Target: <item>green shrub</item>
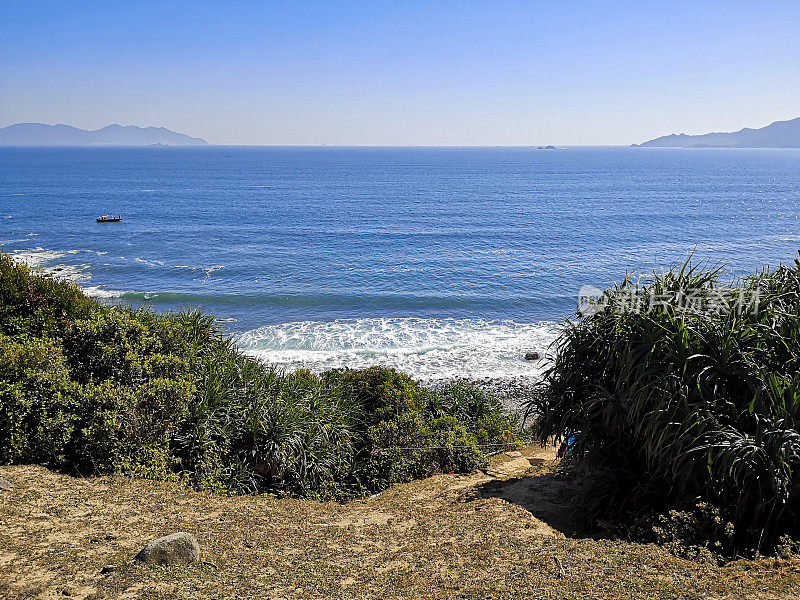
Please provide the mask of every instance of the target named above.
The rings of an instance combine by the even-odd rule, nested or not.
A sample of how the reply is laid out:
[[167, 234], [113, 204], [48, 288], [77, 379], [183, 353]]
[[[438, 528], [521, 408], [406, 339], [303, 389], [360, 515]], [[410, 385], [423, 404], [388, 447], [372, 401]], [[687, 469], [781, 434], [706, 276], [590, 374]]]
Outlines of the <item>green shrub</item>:
[[503, 414], [499, 402], [467, 386], [445, 386], [432, 392], [405, 375], [382, 368], [314, 374], [304, 370], [285, 374], [243, 355], [232, 340], [221, 335], [210, 316], [195, 311], [159, 316], [147, 310], [100, 307], [72, 285], [38, 276], [0, 256], [0, 463], [34, 462], [80, 474], [123, 472], [134, 476], [177, 480], [201, 489], [230, 493], [273, 492], [320, 498], [345, 498], [382, 490], [389, 485], [438, 472], [470, 471], [484, 462], [486, 449], [475, 444], [494, 444], [491, 448], [513, 447], [520, 442], [518, 423]]
[[362, 370], [331, 371], [324, 376], [325, 380], [342, 387], [345, 394], [353, 396], [367, 418], [374, 423], [408, 413], [422, 413], [426, 406], [426, 390], [406, 375], [393, 370], [379, 367], [373, 367]]
[[450, 415], [463, 422], [474, 437], [476, 443], [480, 445], [492, 446], [506, 443], [512, 445], [520, 443], [519, 433], [519, 424], [516, 417], [506, 414], [499, 399], [486, 393], [478, 387], [460, 382], [437, 385], [430, 393], [426, 409], [427, 414], [434, 418]]
[[[796, 475], [800, 466], [800, 375], [800, 263], [740, 280], [732, 290], [719, 283], [719, 272], [689, 265], [653, 277], [640, 287], [628, 280], [606, 292], [597, 312], [567, 323], [556, 345], [556, 357], [540, 396], [532, 401], [542, 441], [554, 435], [572, 441], [572, 459], [606, 470], [614, 482], [605, 495], [596, 494], [592, 500], [599, 514], [651, 509], [662, 510], [691, 508], [701, 499], [720, 510], [722, 518], [736, 526], [730, 553], [753, 549], [771, 551], [782, 534], [800, 535], [800, 486]], [[694, 302], [699, 296], [716, 302]], [[685, 295], [690, 291], [700, 292], [691, 298]], [[637, 305], [646, 309], [630, 310]]]
[[45, 335], [57, 336], [67, 328], [74, 319], [88, 317], [100, 309], [98, 304], [84, 295], [75, 285], [36, 275], [25, 266], [14, 263], [8, 254], [0, 254], [0, 332], [10, 335], [17, 335], [27, 333], [38, 336]]
[[54, 341], [47, 338], [35, 338], [24, 335], [16, 339], [0, 334], [0, 461], [5, 462], [35, 462], [49, 464], [57, 463], [63, 460], [65, 449], [74, 429], [76, 386], [70, 381], [65, 358]]

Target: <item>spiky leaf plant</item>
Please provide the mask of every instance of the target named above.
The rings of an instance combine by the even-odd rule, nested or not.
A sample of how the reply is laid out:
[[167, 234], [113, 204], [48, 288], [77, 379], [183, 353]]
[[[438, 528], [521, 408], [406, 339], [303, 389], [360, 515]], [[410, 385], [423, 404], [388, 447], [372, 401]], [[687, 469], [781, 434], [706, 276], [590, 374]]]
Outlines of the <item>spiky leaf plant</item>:
[[604, 293], [594, 312], [567, 322], [554, 350], [555, 359], [540, 393], [528, 408], [537, 415], [540, 438], [574, 438], [571, 457], [608, 475], [606, 493], [592, 497], [596, 513], [621, 513], [655, 508], [661, 510], [690, 506], [701, 500], [712, 503], [736, 526], [735, 550], [772, 551], [782, 534], [800, 535], [800, 302], [800, 262], [739, 280], [732, 286], [721, 284], [720, 269], [697, 266], [688, 261], [681, 266], [654, 276], [638, 286], [631, 277]]

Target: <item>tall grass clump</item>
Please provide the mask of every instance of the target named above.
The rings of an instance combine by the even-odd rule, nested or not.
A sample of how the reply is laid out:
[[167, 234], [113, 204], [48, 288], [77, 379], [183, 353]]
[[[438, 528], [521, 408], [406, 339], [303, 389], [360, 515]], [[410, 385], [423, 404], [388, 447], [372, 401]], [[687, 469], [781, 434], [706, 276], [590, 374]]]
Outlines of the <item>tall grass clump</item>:
[[121, 472], [136, 476], [180, 481], [195, 487], [227, 493], [270, 492], [308, 497], [341, 499], [379, 491], [392, 484], [440, 472], [472, 470], [486, 461], [486, 443], [512, 447], [520, 442], [519, 427], [492, 398], [475, 389], [456, 385], [430, 391], [403, 374], [383, 368], [313, 374], [307, 371], [285, 373], [243, 355], [231, 339], [218, 332], [212, 317], [193, 310], [161, 316], [146, 310], [100, 306], [71, 284], [40, 276], [0, 254], [0, 464], [36, 463], [78, 474]]
[[547, 374], [541, 395], [532, 402], [542, 440], [555, 436], [572, 441], [568, 456], [605, 474], [605, 489], [593, 493], [590, 508], [598, 515], [635, 513], [644, 509], [677, 510], [712, 505], [721, 519], [734, 525], [722, 545], [728, 554], [773, 551], [783, 535], [800, 535], [800, 261], [793, 265], [765, 271], [727, 286], [720, 282], [720, 270], [693, 266], [690, 262], [636, 285], [631, 278], [605, 292], [589, 313], [568, 322], [556, 343], [554, 364]]

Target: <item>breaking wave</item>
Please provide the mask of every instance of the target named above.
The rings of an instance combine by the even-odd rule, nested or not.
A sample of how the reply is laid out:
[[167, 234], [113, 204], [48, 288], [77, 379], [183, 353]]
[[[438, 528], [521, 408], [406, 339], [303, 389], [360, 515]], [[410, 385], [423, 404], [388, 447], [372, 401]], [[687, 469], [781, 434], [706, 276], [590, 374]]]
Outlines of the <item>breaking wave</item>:
[[[538, 379], [547, 365], [546, 353], [559, 331], [556, 322], [521, 323], [505, 320], [459, 319], [391, 318], [378, 319], [364, 318], [329, 321], [305, 321], [264, 326], [240, 335], [237, 340], [244, 352], [265, 362], [289, 369], [306, 368], [316, 372], [336, 368], [361, 368], [378, 365], [394, 368], [422, 380], [432, 381], [467, 377], [471, 379]], [[529, 361], [523, 356], [530, 352], [538, 352], [543, 360]]]

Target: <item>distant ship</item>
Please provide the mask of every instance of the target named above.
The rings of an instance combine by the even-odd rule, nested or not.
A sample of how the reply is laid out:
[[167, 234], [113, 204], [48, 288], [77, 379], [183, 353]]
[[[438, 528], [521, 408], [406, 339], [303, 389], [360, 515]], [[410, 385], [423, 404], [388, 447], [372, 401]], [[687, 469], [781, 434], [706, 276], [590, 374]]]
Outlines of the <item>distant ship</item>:
[[107, 213], [107, 215], [103, 215], [97, 218], [96, 220], [98, 223], [117, 222], [121, 221], [121, 216], [117, 215], [117, 216], [108, 215]]

